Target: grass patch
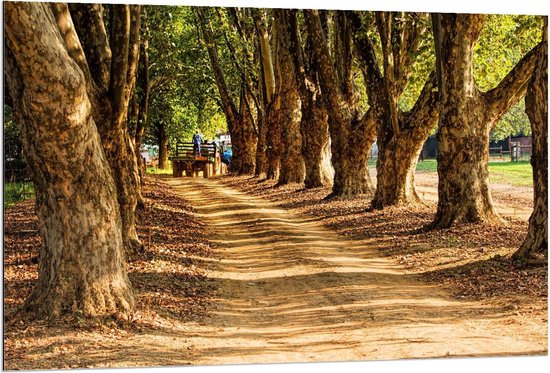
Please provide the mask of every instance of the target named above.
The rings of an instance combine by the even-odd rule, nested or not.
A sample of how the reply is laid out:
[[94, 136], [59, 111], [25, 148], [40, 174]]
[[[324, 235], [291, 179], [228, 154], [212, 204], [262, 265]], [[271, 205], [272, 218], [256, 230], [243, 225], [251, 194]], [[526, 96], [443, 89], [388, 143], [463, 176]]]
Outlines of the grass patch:
[[164, 169], [160, 169], [155, 167], [147, 167], [146, 173], [148, 174], [159, 175], [172, 175], [172, 168], [171, 163], [168, 168]]
[[533, 186], [533, 176], [532, 167], [529, 161], [521, 161], [517, 162], [489, 162], [489, 171], [490, 181], [494, 183], [502, 183], [517, 186]]
[[34, 185], [30, 182], [4, 182], [3, 197], [3, 205], [4, 209], [5, 209], [23, 200], [28, 199], [34, 197]]
[[[533, 177], [531, 165], [529, 161], [509, 162], [511, 161], [496, 161], [488, 163], [490, 182], [507, 184], [515, 186], [533, 186]], [[418, 162], [416, 170], [423, 172], [437, 172], [437, 160], [426, 160]]]

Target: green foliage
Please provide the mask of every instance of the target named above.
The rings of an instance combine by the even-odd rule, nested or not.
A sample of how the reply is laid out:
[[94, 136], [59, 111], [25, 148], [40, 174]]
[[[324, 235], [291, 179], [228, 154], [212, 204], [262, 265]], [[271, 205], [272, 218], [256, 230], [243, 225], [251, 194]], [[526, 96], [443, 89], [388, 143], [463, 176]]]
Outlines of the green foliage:
[[226, 131], [227, 127], [221, 111], [217, 103], [217, 94], [207, 54], [198, 37], [192, 8], [181, 6], [146, 6], [149, 29], [149, 51], [151, 88], [149, 112], [149, 129], [144, 139], [145, 143], [157, 144], [161, 126], [166, 133], [172, 146], [179, 140], [190, 141], [193, 132], [198, 128], [207, 138], [212, 138], [218, 129]]
[[[541, 41], [541, 18], [537, 16], [513, 15], [488, 15], [483, 31], [475, 48], [474, 57], [474, 75], [478, 86], [483, 92], [494, 88], [521, 59], [528, 52]], [[529, 121], [524, 111], [524, 101], [522, 100], [505, 115], [501, 119], [491, 134], [493, 141], [505, 138], [509, 135], [529, 135], [531, 131]]]
[[30, 182], [8, 182], [3, 184], [3, 205], [5, 209], [23, 200], [31, 198], [34, 196], [34, 185]]
[[20, 132], [15, 122], [12, 109], [9, 105], [4, 105], [3, 110], [4, 110], [3, 125], [4, 161], [11, 159], [22, 159], [22, 146], [20, 138]]

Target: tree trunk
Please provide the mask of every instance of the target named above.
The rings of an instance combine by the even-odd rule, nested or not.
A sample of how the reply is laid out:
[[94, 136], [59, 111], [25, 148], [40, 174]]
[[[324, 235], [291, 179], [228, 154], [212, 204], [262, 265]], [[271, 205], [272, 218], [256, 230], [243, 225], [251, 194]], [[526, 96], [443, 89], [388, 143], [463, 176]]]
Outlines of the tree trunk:
[[267, 124], [266, 135], [267, 139], [266, 143], [267, 143], [266, 155], [267, 159], [267, 171], [266, 178], [272, 180], [278, 179], [279, 175], [280, 162], [281, 140], [280, 128], [279, 124], [280, 106], [281, 100], [277, 94], [268, 106], [266, 112]]
[[137, 84], [140, 89], [136, 96], [139, 109], [138, 110], [138, 115], [136, 123], [135, 140], [135, 147], [136, 157], [138, 161], [138, 166], [141, 185], [144, 185], [144, 166], [141, 154], [141, 149], [143, 137], [147, 126], [148, 112], [148, 105], [150, 88], [149, 75], [148, 42], [146, 38], [141, 42], [140, 49], [140, 65], [138, 71]]
[[165, 129], [163, 124], [159, 124], [158, 147], [159, 145], [159, 155], [158, 168], [163, 170], [168, 168], [168, 139], [166, 134]]
[[306, 39], [306, 53], [302, 47], [302, 41], [298, 24], [297, 13], [291, 10], [289, 19], [290, 23], [290, 49], [295, 66], [294, 71], [301, 100], [302, 116], [300, 126], [300, 131], [302, 139], [302, 156], [305, 167], [305, 175], [304, 184], [305, 188], [314, 188], [332, 184], [333, 172], [330, 160], [326, 161], [326, 156], [330, 156], [328, 122], [328, 114], [322, 99], [317, 67], [314, 61], [313, 40], [309, 35]]
[[142, 246], [135, 229], [135, 213], [138, 201], [142, 200], [137, 159], [129, 132], [127, 120], [129, 102], [134, 89], [139, 50], [139, 36], [141, 7], [137, 5], [113, 5], [110, 38], [106, 37], [101, 7], [93, 4], [72, 4], [71, 9], [77, 24], [79, 38], [83, 40], [86, 57], [91, 70], [97, 72], [98, 76], [90, 76], [98, 90], [88, 88], [88, 93], [92, 98], [92, 112], [102, 141], [102, 145], [110, 165], [116, 185], [122, 223], [122, 234], [126, 248], [130, 251], [134, 251]]
[[[61, 34], [53, 22], [52, 3], [6, 3], [4, 7], [8, 80], [12, 97], [16, 103], [16, 117], [21, 130], [25, 155], [30, 167], [36, 192], [36, 207], [42, 241], [40, 256], [38, 282], [24, 305], [37, 317], [54, 317], [67, 312], [79, 312], [91, 316], [132, 312], [134, 308], [133, 292], [126, 273], [124, 249], [116, 190], [94, 121], [86, 87], [85, 76], [70, 55]], [[74, 28], [70, 20], [64, 24], [68, 28]], [[80, 48], [79, 44], [70, 48]]]
[[436, 124], [438, 113], [436, 83], [436, 74], [430, 76], [414, 106], [409, 112], [402, 112], [398, 106], [399, 100], [406, 87], [414, 61], [411, 57], [416, 53], [420, 45], [419, 41], [425, 26], [416, 19], [410, 19], [402, 13], [388, 12], [375, 12], [378, 31], [381, 40], [383, 75], [374, 48], [360, 14], [353, 12], [351, 16], [354, 29], [354, 39], [364, 77], [368, 100], [376, 125], [378, 151], [377, 170], [377, 187], [371, 206], [378, 209], [391, 205], [416, 203], [420, 201], [415, 190], [414, 177], [418, 157], [423, 145], [431, 130]]
[[[374, 188], [368, 169], [368, 163], [375, 135], [375, 125], [371, 118], [366, 116], [359, 123], [351, 122], [355, 132], [362, 136], [344, 135], [338, 129], [350, 125], [349, 120], [345, 119], [343, 123], [335, 124], [330, 124], [331, 119], [329, 119], [329, 126], [331, 137], [332, 162], [334, 169], [334, 179], [332, 193], [327, 197], [350, 197], [365, 194], [373, 194]], [[329, 106], [329, 112], [334, 109]]]
[[477, 88], [473, 76], [473, 51], [484, 22], [484, 15], [433, 14], [434, 36], [435, 37], [440, 98], [441, 102], [438, 141], [438, 167], [439, 183], [438, 192], [439, 198], [437, 212], [432, 228], [447, 228], [455, 222], [482, 222], [499, 223], [503, 222], [494, 209], [489, 187], [488, 162], [488, 148], [490, 131], [500, 117], [524, 94], [526, 85], [532, 73], [536, 59], [535, 51], [540, 49], [540, 45], [527, 54], [502, 81], [497, 87], [485, 93], [481, 93]]
[[256, 150], [257, 140], [254, 127], [254, 122], [250, 108], [250, 98], [246, 91], [247, 90], [243, 87], [241, 96], [240, 119], [234, 126], [234, 132], [239, 132], [237, 147], [236, 151], [234, 150], [234, 154], [237, 153], [238, 159], [240, 163], [240, 168], [233, 170], [240, 175], [254, 174], [255, 169]]
[[513, 255], [514, 259], [527, 260], [539, 260], [548, 257], [548, 127], [548, 56], [547, 52], [548, 18], [544, 16], [543, 39], [543, 47], [540, 51], [536, 68], [528, 87], [526, 98], [526, 112], [531, 123], [533, 143], [531, 161], [533, 169], [534, 191], [534, 209], [529, 221], [529, 227], [526, 238], [521, 246]]
[[278, 114], [281, 138], [281, 158], [278, 185], [284, 185], [290, 183], [300, 183], [304, 180], [305, 174], [305, 170], [304, 163], [301, 152], [302, 141], [300, 132], [301, 112], [301, 103], [298, 91], [298, 86], [292, 53], [294, 48], [291, 45], [290, 24], [289, 19], [290, 11], [281, 9], [274, 10], [277, 40], [278, 44], [277, 51], [277, 67], [278, 75], [282, 78], [277, 80], [277, 90], [280, 101], [279, 116]]
[[[416, 192], [414, 180], [417, 162], [424, 143], [428, 137], [430, 132], [436, 124], [439, 115], [438, 108], [438, 92], [434, 89], [436, 85], [435, 75], [432, 75], [426, 84], [412, 110], [406, 113], [400, 112], [397, 126], [400, 130], [397, 134], [393, 132], [393, 125], [385, 118], [379, 115], [377, 119], [377, 141], [378, 149], [377, 172], [377, 185], [375, 195], [371, 204], [372, 208], [379, 209], [392, 205], [415, 204], [421, 201]], [[385, 103], [378, 103], [379, 107]], [[400, 110], [396, 107], [396, 111]]]
[[302, 101], [302, 117], [300, 129], [302, 136], [302, 154], [305, 165], [305, 177], [304, 182], [305, 188], [315, 188], [332, 184], [333, 176], [333, 172], [330, 172], [330, 155], [328, 163], [326, 161], [327, 153], [330, 153], [328, 122], [328, 114], [326, 109], [320, 101], [307, 102]]
[[266, 153], [267, 147], [266, 128], [266, 120], [263, 115], [260, 120], [259, 119], [257, 124], [258, 130], [258, 141], [256, 149], [256, 164], [254, 176], [261, 177], [267, 173], [267, 158]]
[[334, 180], [332, 194], [328, 197], [337, 196], [349, 197], [364, 194], [372, 194], [374, 189], [368, 170], [368, 161], [375, 136], [375, 124], [371, 115], [359, 113], [356, 94], [353, 89], [352, 78], [351, 32], [350, 25], [346, 17], [346, 13], [337, 11], [335, 26], [336, 41], [334, 46], [337, 64], [333, 64], [329, 48], [328, 40], [322, 28], [319, 12], [315, 10], [306, 12], [306, 21], [311, 38], [315, 54], [315, 60], [318, 65], [321, 87], [329, 117], [329, 129], [331, 141], [332, 161], [334, 169]]

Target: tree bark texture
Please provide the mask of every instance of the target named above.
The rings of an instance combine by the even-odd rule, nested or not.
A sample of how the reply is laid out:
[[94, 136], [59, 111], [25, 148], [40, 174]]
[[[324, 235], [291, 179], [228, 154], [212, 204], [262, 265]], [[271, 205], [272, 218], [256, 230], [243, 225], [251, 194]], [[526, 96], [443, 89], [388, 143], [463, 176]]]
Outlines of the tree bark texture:
[[140, 58], [137, 81], [137, 85], [139, 89], [135, 96], [137, 100], [138, 108], [138, 114], [136, 122], [135, 139], [135, 146], [136, 158], [138, 161], [138, 167], [141, 185], [143, 185], [144, 181], [143, 162], [141, 154], [141, 147], [144, 134], [147, 127], [149, 94], [150, 94], [149, 71], [148, 42], [147, 39], [142, 39], [140, 47]]
[[376, 123], [378, 152], [377, 167], [377, 187], [371, 206], [380, 209], [390, 205], [407, 204], [414, 204], [420, 201], [415, 189], [414, 176], [418, 157], [424, 143], [430, 132], [436, 124], [438, 115], [436, 74], [432, 74], [426, 83], [422, 92], [411, 111], [403, 113], [398, 106], [398, 102], [407, 84], [413, 62], [413, 56], [420, 46], [419, 41], [421, 34], [426, 28], [411, 15], [406, 16], [401, 12], [376, 12], [377, 29], [382, 42], [383, 72], [379, 68], [380, 64], [376, 56], [373, 45], [358, 13], [354, 11], [351, 15], [353, 21], [355, 45], [363, 73], [371, 112]]
[[326, 156], [330, 154], [328, 123], [328, 114], [322, 97], [317, 68], [314, 58], [312, 39], [309, 35], [306, 39], [306, 53], [302, 46], [296, 11], [291, 11], [290, 16], [291, 52], [294, 59], [295, 71], [298, 89], [300, 95], [302, 116], [300, 126], [300, 131], [302, 138], [302, 155], [305, 166], [305, 175], [304, 184], [305, 188], [314, 188], [332, 184], [334, 174], [330, 160], [326, 163]]
[[168, 169], [168, 157], [169, 149], [168, 138], [164, 126], [161, 122], [158, 126], [158, 138], [159, 150], [159, 154], [158, 169]]
[[368, 161], [372, 144], [375, 137], [375, 123], [371, 115], [361, 114], [358, 109], [358, 101], [357, 96], [353, 89], [352, 79], [351, 32], [350, 25], [345, 12], [336, 11], [335, 24], [335, 59], [337, 63], [333, 64], [328, 41], [322, 27], [319, 12], [315, 10], [305, 10], [308, 31], [311, 36], [315, 54], [315, 60], [319, 67], [320, 83], [329, 117], [329, 129], [331, 141], [332, 161], [334, 169], [334, 177], [333, 188], [331, 196], [352, 196], [364, 194], [372, 194], [374, 190], [373, 184], [368, 171]]
[[267, 107], [266, 112], [266, 143], [267, 147], [266, 151], [267, 165], [267, 170], [266, 179], [276, 180], [279, 176], [281, 144], [281, 131], [279, 121], [281, 102], [281, 98], [276, 94], [273, 99]]
[[103, 7], [97, 4], [71, 4], [70, 10], [75, 22], [78, 38], [82, 41], [86, 59], [84, 63], [98, 75], [91, 75], [93, 89], [88, 89], [93, 104], [92, 111], [102, 141], [102, 145], [110, 165], [116, 184], [122, 222], [122, 231], [124, 243], [129, 251], [133, 251], [142, 246], [135, 228], [135, 212], [138, 201], [142, 199], [137, 158], [133, 142], [130, 137], [127, 120], [129, 103], [134, 89], [139, 50], [139, 36], [141, 7], [137, 5], [112, 5], [111, 33], [108, 37], [103, 18]]
[[436, 47], [437, 66], [440, 97], [440, 114], [438, 138], [438, 167], [439, 183], [438, 192], [439, 198], [437, 212], [432, 227], [437, 228], [449, 227], [455, 222], [480, 222], [501, 223], [502, 219], [498, 215], [494, 208], [489, 187], [488, 162], [488, 147], [490, 131], [504, 113], [523, 96], [534, 68], [536, 57], [536, 50], [540, 49], [540, 44], [527, 54], [495, 88], [484, 93], [479, 91], [475, 84], [472, 66], [474, 48], [482, 29], [485, 17], [481, 15], [461, 14], [432, 14]]
[[208, 54], [221, 101], [221, 105], [227, 120], [228, 128], [231, 135], [232, 149], [233, 153], [231, 167], [231, 171], [240, 174], [245, 174], [254, 173], [255, 163], [256, 140], [252, 140], [251, 137], [255, 136], [253, 124], [251, 117], [248, 112], [243, 112], [242, 109], [250, 110], [248, 104], [241, 99], [240, 107], [241, 111], [238, 110], [226, 82], [224, 73], [220, 64], [219, 59], [216, 42], [206, 15], [209, 11], [208, 8], [200, 7], [193, 7], [199, 25]]
[[243, 87], [241, 95], [240, 115], [239, 116], [240, 120], [233, 124], [234, 132], [238, 134], [235, 141], [232, 140], [233, 147], [237, 147], [239, 167], [234, 169], [235, 172], [240, 175], [247, 174], [253, 174], [255, 170], [256, 151], [257, 139], [254, 127], [254, 119], [251, 110], [250, 103], [251, 99], [245, 88]]
[[300, 131], [301, 115], [301, 102], [298, 90], [297, 75], [295, 69], [292, 53], [296, 48], [291, 45], [293, 41], [291, 37], [290, 22], [290, 10], [276, 9], [274, 11], [278, 45], [277, 50], [277, 64], [278, 74], [281, 78], [276, 81], [276, 89], [280, 102], [280, 106], [278, 115], [281, 138], [281, 158], [278, 185], [284, 185], [290, 183], [300, 183], [304, 180], [305, 174], [305, 167], [301, 152], [302, 140]]
[[[25, 155], [31, 171], [36, 192], [36, 211], [40, 224], [41, 246], [38, 281], [24, 306], [38, 317], [55, 317], [66, 312], [79, 312], [91, 316], [134, 311], [133, 292], [126, 273], [124, 247], [121, 232], [121, 220], [114, 181], [103, 150], [93, 116], [84, 73], [68, 51], [70, 50], [56, 24], [55, 5], [48, 3], [11, 3], [4, 4], [8, 80], [11, 94], [15, 101], [17, 122], [20, 127]], [[69, 16], [64, 24], [66, 28], [74, 28]], [[80, 45], [72, 44], [71, 48], [81, 49]]]
[[529, 221], [529, 226], [526, 238], [521, 246], [514, 254], [514, 259], [531, 260], [540, 260], [542, 255], [547, 261], [548, 255], [548, 126], [548, 50], [547, 46], [548, 38], [548, 18], [544, 16], [543, 39], [542, 43], [543, 48], [539, 50], [537, 65], [528, 86], [526, 97], [526, 111], [531, 124], [533, 142], [531, 162], [533, 168], [534, 194], [534, 209]]
[[252, 14], [256, 28], [256, 32], [258, 39], [258, 45], [260, 60], [261, 81], [259, 85], [262, 98], [263, 107], [261, 108], [262, 114], [257, 123], [258, 133], [258, 141], [256, 157], [256, 163], [255, 176], [260, 177], [268, 172], [267, 157], [267, 125], [268, 127], [267, 112], [268, 108], [275, 94], [275, 78], [272, 53], [269, 38], [269, 34], [266, 26], [265, 11], [256, 9], [252, 9]]

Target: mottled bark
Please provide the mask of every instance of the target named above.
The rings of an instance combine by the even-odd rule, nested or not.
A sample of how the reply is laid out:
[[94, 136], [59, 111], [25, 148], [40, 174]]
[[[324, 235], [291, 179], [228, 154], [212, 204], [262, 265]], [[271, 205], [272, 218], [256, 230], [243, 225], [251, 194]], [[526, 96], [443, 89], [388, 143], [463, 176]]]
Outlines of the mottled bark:
[[267, 147], [266, 151], [267, 165], [267, 171], [266, 178], [273, 180], [278, 179], [279, 175], [280, 162], [281, 138], [279, 122], [279, 119], [281, 100], [277, 94], [266, 109], [266, 127], [267, 125], [266, 134], [267, 139], [266, 141]]
[[259, 48], [261, 80], [259, 89], [263, 99], [261, 101], [264, 105], [260, 108], [262, 114], [257, 123], [258, 135], [258, 142], [256, 154], [256, 163], [255, 176], [260, 176], [268, 173], [267, 156], [267, 146], [268, 116], [267, 111], [269, 106], [272, 101], [275, 94], [275, 78], [272, 54], [269, 38], [269, 34], [267, 30], [265, 16], [265, 11], [257, 9], [252, 9], [252, 14], [256, 28], [256, 32], [258, 37], [258, 44]]
[[139, 91], [135, 95], [138, 107], [138, 113], [136, 121], [135, 140], [135, 149], [141, 185], [143, 185], [144, 181], [144, 167], [141, 152], [142, 140], [147, 127], [149, 95], [150, 91], [149, 76], [148, 39], [142, 39], [140, 47], [140, 59], [137, 80], [137, 86], [139, 87]]
[[351, 73], [351, 32], [349, 22], [345, 12], [337, 11], [337, 16], [335, 22], [335, 32], [336, 36], [335, 53], [340, 58], [335, 58], [336, 64], [332, 62], [328, 42], [322, 27], [319, 12], [315, 10], [305, 12], [308, 31], [311, 36], [315, 54], [315, 60], [319, 67], [320, 83], [329, 117], [329, 129], [331, 141], [332, 161], [334, 169], [334, 179], [332, 196], [351, 196], [373, 193], [374, 188], [368, 170], [368, 160], [375, 135], [374, 121], [371, 115], [361, 114], [358, 108], [358, 100], [353, 88]]
[[411, 73], [413, 61], [412, 57], [419, 47], [420, 35], [425, 28], [415, 19], [416, 14], [406, 16], [401, 12], [376, 12], [378, 31], [382, 42], [383, 74], [379, 69], [380, 64], [376, 57], [373, 45], [358, 13], [352, 13], [356, 49], [363, 72], [371, 113], [376, 123], [378, 152], [377, 167], [377, 187], [371, 206], [380, 209], [390, 205], [413, 204], [420, 201], [415, 189], [414, 177], [417, 160], [423, 144], [436, 123], [438, 116], [436, 75], [432, 74], [426, 83], [422, 92], [411, 111], [407, 112], [401, 111], [398, 106], [399, 99], [404, 91]]
[[533, 168], [534, 194], [534, 209], [529, 220], [529, 226], [526, 238], [520, 248], [514, 253], [513, 258], [521, 260], [547, 260], [548, 254], [548, 126], [548, 35], [548, 18], [544, 16], [543, 38], [542, 47], [539, 51], [536, 67], [528, 86], [526, 97], [526, 111], [531, 124], [533, 142], [531, 162]]
[[450, 227], [454, 222], [486, 222], [499, 223], [503, 222], [494, 209], [489, 187], [488, 162], [488, 147], [490, 131], [504, 113], [523, 96], [529, 79], [533, 71], [536, 59], [536, 50], [540, 49], [540, 45], [526, 55], [502, 81], [497, 87], [485, 93], [479, 91], [473, 78], [473, 50], [483, 27], [484, 15], [450, 14], [432, 14], [436, 47], [440, 102], [440, 116], [438, 138], [438, 172], [439, 178], [438, 195], [439, 199], [437, 212], [432, 226], [436, 228]]
[[93, 84], [97, 89], [89, 93], [91, 97], [94, 119], [101, 137], [102, 145], [110, 165], [116, 184], [122, 222], [122, 231], [124, 243], [129, 251], [134, 251], [141, 246], [135, 227], [135, 212], [138, 201], [142, 199], [140, 186], [138, 165], [133, 141], [130, 137], [127, 118], [130, 98], [134, 89], [138, 57], [141, 6], [137, 5], [116, 5], [112, 7], [110, 34], [108, 38], [103, 19], [103, 7], [91, 4], [72, 4], [70, 8], [78, 35], [86, 52], [86, 60], [92, 74]]
[[162, 123], [158, 125], [158, 140], [159, 152], [158, 169], [168, 169], [168, 155], [169, 149], [168, 138], [163, 124]]
[[37, 317], [55, 317], [66, 312], [80, 312], [89, 316], [132, 312], [134, 308], [133, 292], [126, 273], [124, 249], [121, 231], [121, 222], [115, 185], [97, 131], [86, 86], [85, 75], [73, 59], [54, 21], [54, 14], [50, 3], [10, 3], [4, 5], [8, 80], [11, 94], [15, 102], [17, 123], [20, 127], [25, 155], [31, 171], [36, 192], [36, 210], [40, 225], [41, 246], [38, 281], [24, 306]]
[[323, 158], [330, 153], [328, 123], [328, 114], [321, 93], [321, 89], [318, 76], [317, 66], [314, 61], [312, 38], [308, 36], [306, 42], [306, 51], [303, 51], [296, 12], [290, 12], [291, 53], [294, 59], [295, 71], [300, 98], [302, 115], [300, 126], [300, 132], [302, 136], [302, 155], [305, 166], [305, 175], [304, 184], [305, 188], [314, 188], [332, 184], [333, 172], [331, 164]]
[[291, 37], [290, 10], [274, 9], [277, 40], [278, 44], [277, 51], [277, 62], [276, 66], [280, 77], [276, 82], [276, 89], [277, 95], [280, 100], [279, 115], [278, 115], [281, 139], [281, 156], [278, 185], [284, 185], [290, 183], [300, 183], [304, 180], [305, 174], [305, 170], [304, 163], [301, 152], [302, 140], [300, 131], [301, 115], [301, 102], [298, 90], [298, 86], [296, 70], [292, 54], [296, 48], [290, 44], [294, 43]]
[[300, 129], [302, 136], [302, 154], [305, 165], [305, 175], [304, 184], [305, 188], [316, 188], [332, 184], [334, 174], [331, 169], [330, 158], [330, 142], [328, 126], [328, 112], [321, 100], [316, 99], [312, 101], [302, 100], [302, 115]]
[[392, 123], [386, 118], [377, 117], [377, 141], [378, 149], [377, 172], [377, 186], [371, 207], [379, 209], [392, 205], [407, 204], [414, 204], [420, 201], [415, 188], [414, 178], [417, 162], [424, 143], [428, 137], [430, 132], [436, 125], [439, 113], [437, 104], [438, 96], [436, 89], [435, 73], [426, 84], [416, 104], [410, 112], [403, 113], [396, 108], [399, 114], [397, 123], [398, 133], [394, 133]]
[[240, 117], [239, 121], [233, 125], [234, 131], [240, 133], [237, 137], [238, 142], [234, 142], [232, 137], [232, 143], [238, 147], [238, 154], [240, 166], [232, 170], [240, 175], [245, 174], [253, 174], [255, 170], [256, 151], [257, 137], [254, 128], [254, 119], [251, 112], [250, 103], [251, 99], [245, 88], [243, 87], [241, 98]]
[[198, 20], [198, 25], [201, 31], [206, 49], [208, 53], [216, 84], [220, 96], [222, 109], [225, 115], [231, 137], [233, 154], [232, 158], [231, 171], [240, 174], [254, 173], [255, 151], [256, 141], [251, 141], [249, 136], [254, 135], [253, 124], [249, 113], [243, 113], [242, 109], [246, 107], [250, 111], [248, 104], [245, 105], [241, 99], [240, 112], [237, 108], [226, 82], [224, 73], [219, 62], [217, 45], [209, 23], [205, 15], [208, 13], [208, 8], [200, 7], [193, 7], [194, 13]]

